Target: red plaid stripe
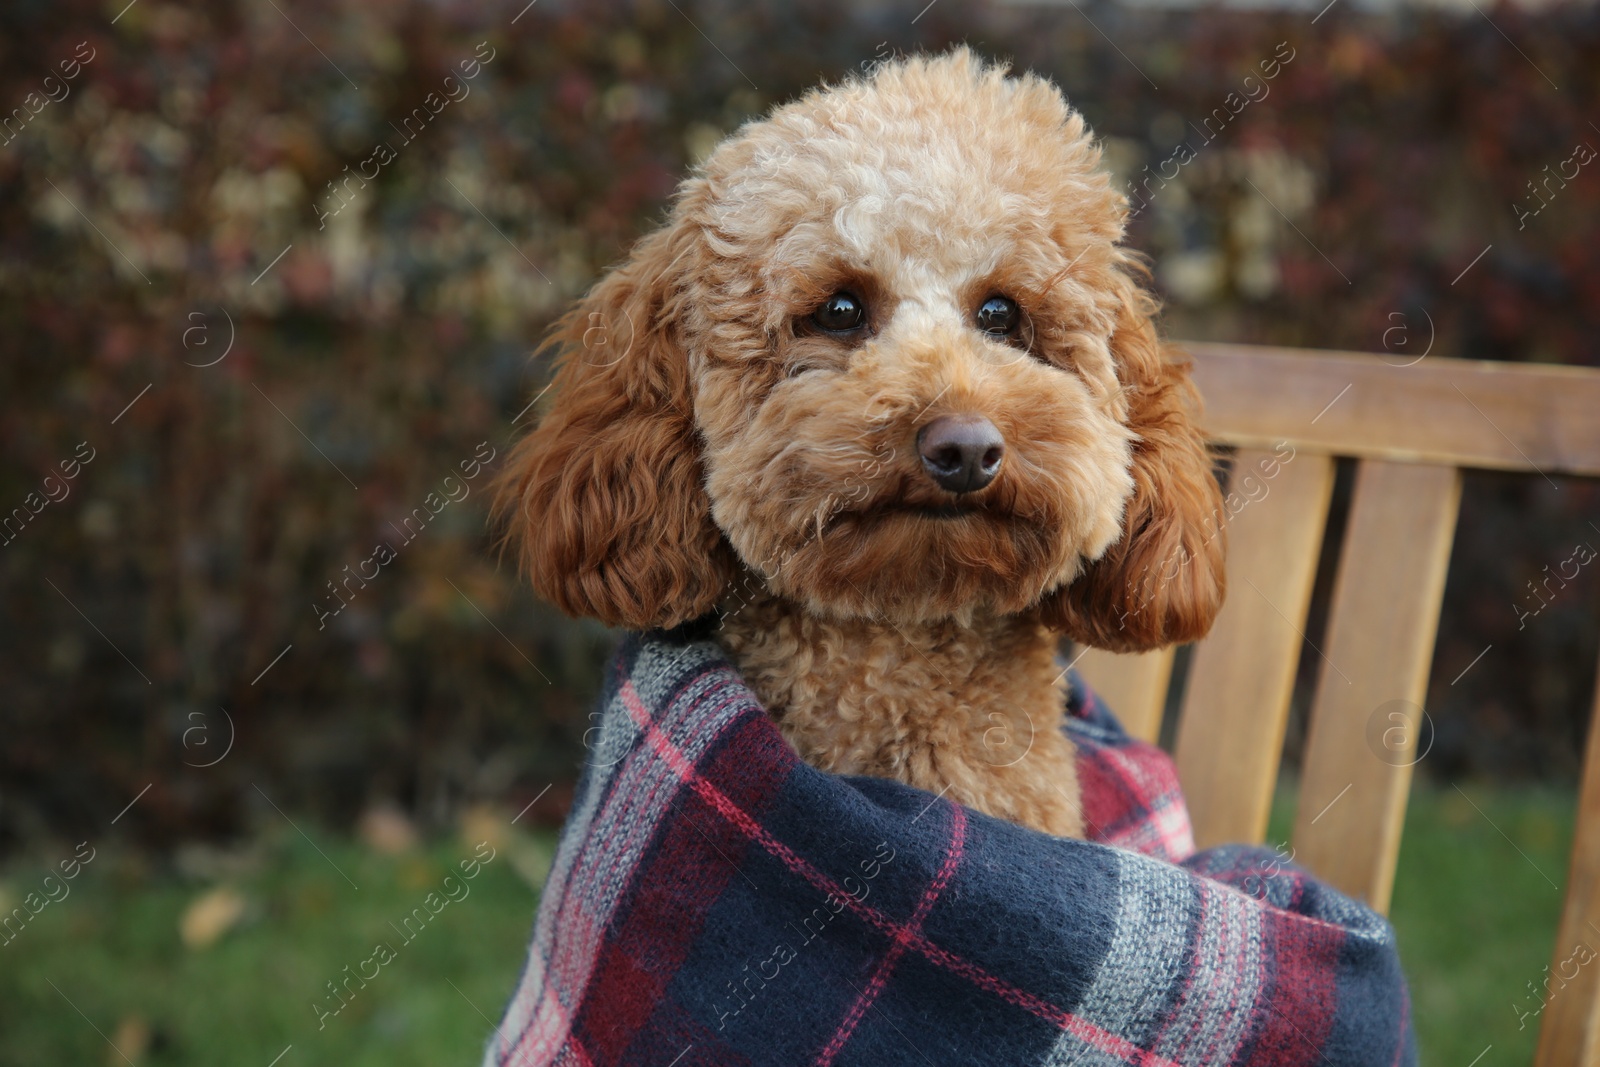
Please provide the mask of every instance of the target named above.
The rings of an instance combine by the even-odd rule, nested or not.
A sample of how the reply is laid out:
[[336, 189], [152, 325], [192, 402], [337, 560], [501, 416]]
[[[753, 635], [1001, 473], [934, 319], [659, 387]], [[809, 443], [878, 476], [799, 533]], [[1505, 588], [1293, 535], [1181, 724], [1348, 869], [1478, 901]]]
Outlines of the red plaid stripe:
[[842, 1049], [867, 1009], [882, 990], [896, 962], [910, 944], [910, 934], [919, 932], [927, 915], [951, 879], [963, 853], [966, 823], [965, 812], [958, 806], [951, 809], [951, 839], [943, 866], [920, 900], [903, 936], [897, 936], [875, 970], [866, 990], [861, 993], [833, 1038], [816, 1061], [817, 1067], [827, 1067]]

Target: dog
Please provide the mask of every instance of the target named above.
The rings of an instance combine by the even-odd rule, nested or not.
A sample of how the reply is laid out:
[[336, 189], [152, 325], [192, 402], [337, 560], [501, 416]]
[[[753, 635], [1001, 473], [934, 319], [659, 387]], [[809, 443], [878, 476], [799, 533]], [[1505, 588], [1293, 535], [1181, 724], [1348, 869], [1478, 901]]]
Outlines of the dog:
[[1060, 638], [1124, 653], [1193, 640], [1206, 633], [1224, 598], [1221, 500], [1186, 360], [1159, 340], [1141, 258], [1121, 245], [1127, 212], [1083, 119], [1048, 80], [988, 63], [966, 50], [900, 59], [777, 108], [725, 140], [681, 183], [664, 226], [647, 235], [557, 325], [548, 341], [559, 357], [546, 412], [508, 459], [496, 505], [536, 592], [566, 612], [627, 629], [669, 628], [716, 614], [715, 638], [802, 758], [827, 772], [892, 778], [1047, 834], [1084, 836], [1072, 745], [1061, 729], [1066, 672], [1058, 661]]

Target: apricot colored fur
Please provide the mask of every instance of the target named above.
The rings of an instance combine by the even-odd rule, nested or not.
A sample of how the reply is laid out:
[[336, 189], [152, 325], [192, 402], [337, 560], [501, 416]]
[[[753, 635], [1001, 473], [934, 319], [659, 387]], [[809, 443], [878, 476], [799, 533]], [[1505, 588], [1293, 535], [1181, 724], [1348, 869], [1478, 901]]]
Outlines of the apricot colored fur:
[[[630, 628], [666, 627], [719, 611], [718, 639], [804, 759], [826, 770], [892, 777], [1049, 833], [1081, 834], [1071, 743], [1059, 732], [1062, 700], [1057, 634], [1124, 652], [1195, 639], [1207, 630], [1223, 599], [1222, 541], [1212, 524], [1221, 511], [1186, 363], [1160, 343], [1137, 257], [1120, 246], [1126, 213], [1082, 120], [1044, 78], [1014, 77], [963, 50], [901, 61], [787, 104], [724, 141], [680, 188], [669, 217], [560, 322], [550, 340], [559, 360], [546, 414], [512, 454], [496, 499], [536, 590], [567, 612]], [[1006, 458], [993, 483], [958, 499], [922, 471], [916, 431], [940, 414], [982, 414], [1004, 435]], [[807, 326], [812, 311], [841, 289], [868, 304], [868, 324], [848, 339]], [[1017, 301], [1025, 320], [1016, 338], [995, 338], [976, 329], [974, 309], [996, 293]]]

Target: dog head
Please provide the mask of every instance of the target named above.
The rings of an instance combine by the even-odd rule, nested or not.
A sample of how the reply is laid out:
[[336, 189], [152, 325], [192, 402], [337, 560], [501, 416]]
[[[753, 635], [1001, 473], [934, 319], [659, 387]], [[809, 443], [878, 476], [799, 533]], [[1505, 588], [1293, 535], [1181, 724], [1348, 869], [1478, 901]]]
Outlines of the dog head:
[[984, 612], [1026, 613], [1095, 646], [1130, 651], [1196, 638], [1208, 628], [1223, 594], [1219, 494], [1199, 430], [1186, 366], [1160, 346], [1136, 257], [1119, 246], [1126, 212], [1083, 122], [1048, 81], [987, 66], [965, 50], [884, 65], [870, 77], [813, 92], [727, 139], [680, 188], [666, 226], [649, 235], [567, 315], [551, 338], [560, 355], [548, 413], [515, 450], [498, 495], [537, 591], [566, 611], [633, 629], [672, 625], [708, 612], [748, 580], [822, 615], [920, 621]]

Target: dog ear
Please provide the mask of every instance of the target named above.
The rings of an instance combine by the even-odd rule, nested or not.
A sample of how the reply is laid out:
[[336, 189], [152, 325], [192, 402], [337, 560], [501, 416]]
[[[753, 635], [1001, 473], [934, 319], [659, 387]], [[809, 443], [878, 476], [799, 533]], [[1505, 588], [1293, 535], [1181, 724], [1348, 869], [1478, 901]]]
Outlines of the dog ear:
[[1222, 604], [1225, 588], [1222, 498], [1206, 444], [1198, 426], [1199, 398], [1190, 379], [1188, 361], [1161, 344], [1154, 323], [1155, 299], [1124, 270], [1116, 271], [1119, 303], [1111, 349], [1129, 408], [1128, 425], [1136, 434], [1132, 470], [1135, 487], [1124, 512], [1122, 535], [1071, 584], [1046, 597], [1041, 605], [1043, 622], [1082, 643], [1118, 652], [1143, 651], [1198, 639], [1208, 631]]
[[733, 555], [711, 518], [694, 421], [687, 354], [680, 340], [682, 299], [675, 281], [694, 259], [694, 239], [686, 227], [669, 227], [642, 238], [628, 260], [605, 277], [557, 324], [545, 346], [559, 352], [547, 413], [513, 451], [496, 487], [495, 513], [506, 522], [505, 539], [518, 544], [522, 567], [536, 591], [568, 614], [594, 617], [611, 626], [633, 629], [674, 626], [710, 611], [733, 574]]

